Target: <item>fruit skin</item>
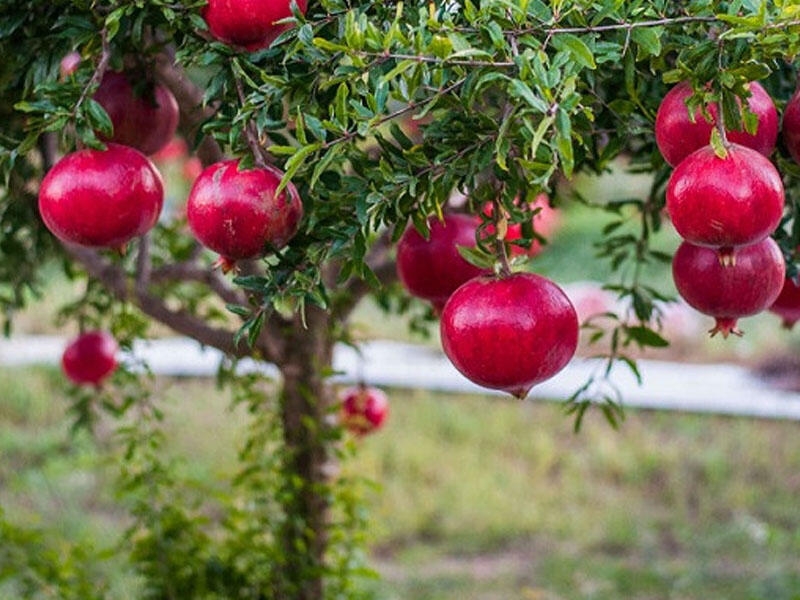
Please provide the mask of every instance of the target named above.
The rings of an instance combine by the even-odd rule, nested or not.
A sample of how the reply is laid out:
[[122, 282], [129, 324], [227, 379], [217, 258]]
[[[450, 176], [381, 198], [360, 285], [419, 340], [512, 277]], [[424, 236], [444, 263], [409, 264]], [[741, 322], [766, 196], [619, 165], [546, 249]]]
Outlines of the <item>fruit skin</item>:
[[412, 225], [408, 226], [398, 242], [396, 264], [398, 277], [410, 294], [431, 302], [439, 313], [450, 296], [460, 285], [474, 277], [489, 272], [468, 262], [458, 253], [458, 246], [476, 247], [476, 230], [480, 224], [480, 217], [456, 213], [444, 214], [443, 222], [435, 218], [428, 219], [429, 239], [425, 239]]
[[352, 433], [360, 436], [372, 433], [381, 428], [388, 416], [389, 410], [389, 401], [385, 393], [380, 389], [363, 385], [346, 388], [341, 395], [341, 407], [340, 412], [342, 424]]
[[143, 90], [134, 90], [126, 74], [108, 71], [104, 76], [94, 96], [95, 100], [103, 106], [112, 121], [114, 129], [112, 138], [104, 140], [131, 146], [148, 155], [158, 152], [173, 139], [179, 122], [179, 107], [174, 95], [163, 85], [157, 84]]
[[39, 210], [45, 224], [52, 233], [62, 241], [90, 247], [120, 248], [133, 238], [144, 234], [154, 226], [162, 209], [164, 197], [161, 175], [147, 157], [131, 147], [109, 143], [106, 150], [83, 149], [64, 156], [45, 176], [39, 189]]
[[783, 114], [782, 131], [783, 140], [786, 147], [795, 162], [800, 163], [800, 90], [797, 90], [787, 103]]
[[[285, 25], [276, 25], [276, 21], [292, 16], [290, 0], [210, 0], [201, 13], [212, 35], [217, 39], [228, 44], [240, 46], [252, 51], [269, 46], [279, 35], [289, 28]], [[297, 0], [296, 3], [301, 13], [305, 14], [308, 0]]]
[[725, 338], [731, 333], [742, 335], [736, 328], [737, 318], [758, 314], [772, 305], [780, 293], [785, 277], [785, 263], [779, 247], [772, 238], [766, 238], [758, 243], [740, 248], [737, 252], [735, 264], [728, 266], [722, 265], [715, 250], [683, 242], [676, 251], [672, 265], [673, 277], [678, 291], [688, 304], [700, 312], [716, 318], [716, 326], [710, 330], [712, 336], [720, 332]]
[[787, 277], [784, 281], [784, 283], [780, 293], [774, 302], [768, 309], [779, 316], [783, 319], [783, 327], [787, 329], [792, 329], [797, 321], [800, 320], [800, 286], [791, 279]]
[[116, 355], [119, 349], [116, 341], [110, 333], [103, 331], [89, 331], [81, 334], [68, 344], [62, 356], [61, 366], [64, 373], [73, 383], [80, 385], [98, 385], [113, 373], [117, 366]]
[[[533, 218], [533, 223], [535, 232], [545, 238], [549, 238], [559, 226], [560, 216], [558, 211], [550, 206], [547, 194], [539, 194], [531, 204], [531, 209], [540, 209]], [[512, 256], [519, 256], [526, 255], [530, 257], [537, 256], [545, 247], [535, 238], [528, 249], [516, 244], [510, 244], [510, 252]], [[522, 238], [522, 223], [509, 223], [504, 240], [509, 243]], [[491, 218], [495, 207], [491, 202], [485, 205], [483, 211], [486, 216]], [[495, 230], [494, 224], [490, 224], [484, 230], [487, 235], [492, 235]]]
[[532, 273], [516, 273], [502, 278], [489, 275], [476, 277], [456, 290], [445, 305], [441, 316], [440, 331], [444, 351], [455, 367], [470, 380], [481, 386], [505, 391], [519, 398], [524, 398], [532, 386], [554, 376], [570, 361], [577, 347], [579, 327], [576, 311], [566, 294], [552, 281]]
[[274, 194], [283, 175], [282, 171], [270, 166], [239, 170], [239, 160], [228, 160], [216, 163], [206, 168], [195, 181], [187, 201], [187, 219], [192, 232], [203, 245], [222, 255], [223, 265], [239, 260], [256, 258], [265, 255], [269, 245], [276, 249], [283, 247], [296, 233], [303, 214], [303, 206], [295, 186], [289, 183], [279, 195]]
[[[715, 126], [718, 109], [715, 103], [708, 106], [708, 111], [712, 119], [709, 123], [704, 116], [700, 108], [696, 109], [693, 123], [685, 102], [694, 93], [689, 82], [683, 82], [670, 89], [663, 99], [658, 109], [655, 124], [655, 132], [657, 145], [666, 162], [674, 167], [680, 164], [683, 159], [696, 150], [709, 144], [712, 130]], [[749, 87], [751, 94], [747, 100], [750, 109], [758, 118], [758, 128], [754, 136], [744, 131], [727, 131], [728, 141], [749, 147], [766, 156], [771, 155], [777, 140], [779, 119], [776, 108], [771, 98], [758, 82], [750, 82]]]
[[666, 194], [666, 206], [675, 229], [686, 240], [696, 245], [729, 248], [755, 243], [772, 233], [779, 224], [784, 209], [784, 191], [781, 176], [769, 160], [754, 150], [733, 143], [727, 148], [728, 156], [722, 160], [709, 145], [694, 152], [675, 169], [668, 183]]

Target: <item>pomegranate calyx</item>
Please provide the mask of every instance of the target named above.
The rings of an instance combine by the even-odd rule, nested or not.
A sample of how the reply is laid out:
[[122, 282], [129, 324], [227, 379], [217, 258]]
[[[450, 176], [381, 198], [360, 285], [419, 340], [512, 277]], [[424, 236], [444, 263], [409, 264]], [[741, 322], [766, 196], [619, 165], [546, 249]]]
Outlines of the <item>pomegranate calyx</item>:
[[794, 327], [796, 320], [787, 318], [782, 321], [782, 328], [788, 331], [791, 331]]
[[730, 246], [725, 246], [718, 249], [718, 253], [720, 265], [724, 267], [734, 267], [736, 264], [736, 258], [734, 252], [734, 247]]
[[709, 330], [710, 337], [714, 337], [718, 333], [722, 334], [723, 339], [727, 339], [729, 335], [733, 334], [738, 337], [743, 337], [743, 332], [736, 327], [737, 323], [737, 318], [731, 318], [717, 317], [715, 327]]
[[237, 269], [236, 262], [235, 260], [222, 256], [220, 256], [212, 265], [212, 269], [218, 269], [224, 274], [226, 274]]

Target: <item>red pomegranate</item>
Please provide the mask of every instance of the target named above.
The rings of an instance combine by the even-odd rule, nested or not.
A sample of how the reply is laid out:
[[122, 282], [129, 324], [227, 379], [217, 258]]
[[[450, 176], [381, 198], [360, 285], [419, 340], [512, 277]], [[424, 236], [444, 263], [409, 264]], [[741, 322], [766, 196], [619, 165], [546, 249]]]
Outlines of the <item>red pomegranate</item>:
[[156, 153], [173, 139], [178, 125], [179, 117], [179, 107], [173, 94], [164, 86], [147, 84], [133, 88], [127, 74], [108, 71], [104, 76], [94, 96], [95, 100], [103, 106], [112, 121], [114, 129], [112, 137], [108, 140], [133, 147], [148, 155]]
[[710, 330], [711, 336], [720, 333], [726, 338], [729, 334], [742, 335], [736, 328], [738, 318], [757, 314], [771, 306], [780, 293], [785, 278], [785, 265], [782, 254], [776, 242], [770, 237], [759, 242], [738, 249], [735, 263], [728, 266], [721, 265], [716, 252], [712, 249], [683, 242], [676, 252], [672, 262], [673, 277], [678, 291], [688, 304], [700, 312], [716, 318], [716, 326]]
[[783, 319], [783, 326], [787, 329], [792, 329], [794, 325], [800, 318], [800, 286], [790, 278], [786, 278], [780, 293], [773, 304], [768, 309], [779, 316]]
[[524, 398], [532, 386], [553, 376], [567, 364], [574, 354], [577, 346], [579, 326], [575, 309], [564, 292], [550, 280], [532, 273], [516, 273], [506, 277], [480, 276], [467, 282], [455, 291], [445, 305], [441, 316], [440, 331], [444, 351], [455, 367], [470, 380], [481, 386], [505, 391], [519, 398]]
[[296, 188], [290, 182], [280, 194], [275, 193], [284, 173], [272, 166], [239, 170], [239, 160], [228, 160], [213, 164], [205, 169], [195, 181], [188, 198], [186, 211], [189, 225], [194, 234], [202, 244], [221, 255], [221, 264], [224, 270], [230, 269], [237, 260], [250, 259], [262, 256], [271, 248], [278, 249], [284, 246], [296, 233], [303, 214], [303, 206]]
[[[539, 194], [531, 204], [531, 209], [540, 209], [533, 218], [533, 226], [536, 233], [547, 239], [558, 229], [560, 217], [558, 211], [550, 206], [547, 194]], [[516, 244], [511, 244], [510, 248], [512, 256], [526, 255], [530, 257], [536, 256], [543, 250], [543, 246], [538, 240], [534, 240], [528, 249]], [[513, 242], [522, 238], [522, 225], [518, 223], [510, 223], [504, 239], [508, 242]], [[483, 212], [489, 217], [493, 216], [494, 206], [490, 201], [484, 207]], [[484, 230], [488, 236], [494, 233], [495, 226], [490, 224]]]
[[112, 335], [104, 331], [89, 331], [81, 334], [68, 344], [62, 356], [62, 369], [66, 376], [74, 383], [80, 385], [98, 385], [115, 371], [117, 364], [116, 355], [118, 351], [118, 344]]
[[[228, 44], [240, 46], [252, 51], [267, 47], [282, 33], [288, 29], [287, 25], [275, 23], [292, 15], [291, 6], [292, 0], [209, 0], [202, 13], [212, 35], [217, 39]], [[295, 0], [300, 13], [306, 13], [307, 0]]]
[[697, 245], [723, 248], [721, 255], [729, 253], [732, 248], [754, 243], [766, 237], [776, 229], [782, 216], [784, 204], [784, 191], [781, 176], [769, 160], [757, 152], [741, 145], [730, 144], [726, 158], [719, 158], [709, 145], [694, 152], [675, 169], [668, 183], [666, 195], [668, 212], [676, 230], [687, 241]]
[[481, 222], [478, 217], [471, 215], [447, 213], [443, 221], [433, 218], [429, 220], [429, 239], [425, 239], [413, 226], [409, 225], [399, 240], [397, 248], [397, 273], [402, 283], [410, 294], [431, 302], [439, 313], [450, 295], [462, 284], [476, 276], [487, 272], [466, 261], [458, 252], [458, 246], [472, 247], [476, 246], [476, 231]]
[[53, 234], [63, 241], [91, 247], [121, 248], [134, 237], [142, 235], [154, 226], [162, 209], [164, 196], [161, 176], [149, 159], [131, 147], [109, 143], [106, 150], [85, 149], [66, 155], [45, 176], [39, 189], [39, 209], [44, 223]]
[[354, 434], [360, 436], [374, 432], [383, 425], [388, 415], [389, 409], [388, 397], [382, 390], [362, 384], [345, 389], [341, 395], [341, 420], [344, 426]]
[[[708, 105], [708, 112], [713, 119], [709, 122], [698, 107], [692, 117], [685, 103], [693, 91], [689, 82], [683, 82], [673, 87], [664, 97], [658, 109], [655, 124], [656, 141], [663, 157], [673, 167], [679, 165], [683, 159], [696, 150], [709, 144], [711, 132], [716, 123], [717, 104]], [[749, 147], [768, 157], [775, 147], [778, 131], [778, 115], [773, 101], [761, 85], [756, 82], [750, 82], [749, 87], [751, 94], [747, 100], [750, 109], [758, 118], [758, 128], [754, 136], [744, 131], [727, 131], [728, 141]]]
[[798, 90], [791, 98], [786, 105], [783, 116], [782, 131], [783, 140], [786, 147], [795, 162], [800, 163], [800, 90]]

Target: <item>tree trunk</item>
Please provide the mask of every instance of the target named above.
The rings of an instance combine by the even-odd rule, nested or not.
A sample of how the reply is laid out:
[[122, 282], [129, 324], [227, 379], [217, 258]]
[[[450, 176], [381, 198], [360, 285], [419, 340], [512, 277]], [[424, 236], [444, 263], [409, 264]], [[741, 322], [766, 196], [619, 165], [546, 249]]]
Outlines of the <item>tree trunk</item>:
[[284, 350], [279, 366], [283, 377], [282, 404], [282, 419], [287, 456], [285, 468], [290, 488], [282, 501], [286, 520], [282, 534], [285, 568], [280, 579], [286, 583], [281, 598], [288, 600], [322, 600], [324, 596], [323, 569], [328, 537], [329, 513], [326, 467], [329, 457], [326, 439], [327, 416], [334, 401], [333, 389], [325, 377], [332, 363], [333, 341], [330, 331], [330, 315], [314, 306], [306, 309], [305, 326], [297, 315], [292, 325], [283, 332]]

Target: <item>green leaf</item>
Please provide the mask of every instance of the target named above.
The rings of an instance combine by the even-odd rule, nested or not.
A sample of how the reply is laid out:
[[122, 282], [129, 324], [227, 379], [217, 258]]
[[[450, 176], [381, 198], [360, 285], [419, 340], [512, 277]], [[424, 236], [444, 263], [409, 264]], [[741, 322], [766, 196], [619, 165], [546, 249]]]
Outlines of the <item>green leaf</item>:
[[85, 105], [87, 114], [89, 118], [91, 125], [96, 129], [107, 136], [113, 135], [113, 124], [109, 116], [101, 104], [92, 98], [88, 98]]
[[644, 326], [626, 326], [624, 330], [629, 339], [635, 342], [641, 347], [665, 347], [669, 346], [669, 342], [656, 332], [649, 328]]
[[641, 51], [640, 55], [643, 56], [649, 55], [658, 57], [661, 53], [661, 36], [664, 30], [660, 27], [639, 27], [634, 29], [631, 34], [632, 40], [637, 44]]
[[285, 173], [276, 191], [276, 195], [280, 194], [285, 188], [291, 180], [294, 175], [300, 168], [303, 164], [306, 158], [318, 151], [324, 145], [321, 143], [315, 143], [303, 147], [297, 150], [287, 161], [284, 167]]
[[584, 41], [580, 38], [572, 34], [567, 33], [563, 33], [553, 36], [553, 44], [557, 49], [568, 51], [576, 62], [590, 69], [596, 69], [596, 65], [593, 53]]

